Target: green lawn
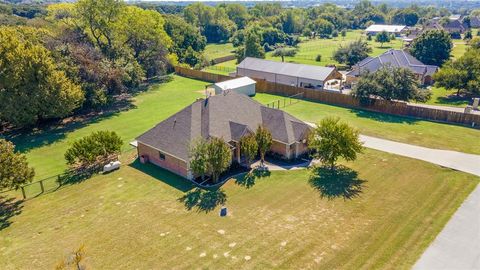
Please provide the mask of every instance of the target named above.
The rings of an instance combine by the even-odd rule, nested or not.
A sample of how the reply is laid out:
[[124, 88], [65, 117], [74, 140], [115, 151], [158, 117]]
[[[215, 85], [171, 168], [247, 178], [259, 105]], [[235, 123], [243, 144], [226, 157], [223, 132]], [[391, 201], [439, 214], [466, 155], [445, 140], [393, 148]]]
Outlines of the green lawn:
[[214, 43], [210, 43], [209, 45], [208, 43], [204, 51], [204, 55], [210, 60], [221, 57], [234, 54], [233, 52], [234, 50], [232, 43], [220, 43], [218, 44]]
[[464, 40], [460, 40], [454, 39], [456, 40], [452, 40], [454, 46], [451, 52], [451, 55], [452, 59], [457, 59], [462, 56], [465, 52], [467, 50], [468, 46]]
[[87, 135], [93, 131], [102, 130], [109, 130], [117, 132], [124, 141], [124, 150], [129, 148], [128, 143], [143, 132], [154, 126], [155, 124], [188, 105], [193, 102], [197, 98], [202, 96], [204, 86], [209, 83], [189, 79], [177, 76], [174, 76], [174, 80], [164, 84], [152, 86], [148, 91], [137, 96], [133, 104], [135, 107], [129, 110], [101, 117], [80, 124], [69, 125], [51, 130], [42, 132], [38, 132], [12, 138], [18, 149], [26, 153], [30, 164], [36, 169], [36, 179], [41, 179], [45, 177], [61, 173], [66, 167], [63, 155], [68, 146], [74, 140]]
[[[352, 31], [348, 31], [345, 38], [340, 37], [329, 39], [321, 39], [307, 40], [300, 43], [298, 53], [293, 57], [286, 57], [284, 61], [313, 65], [318, 65], [323, 66], [331, 64], [339, 65], [336, 61], [331, 58], [335, 50], [341, 45], [345, 45], [360, 38], [366, 39], [363, 33], [363, 30], [354, 30]], [[370, 56], [376, 56], [384, 52], [389, 49], [398, 49], [402, 48], [402, 40], [396, 39], [388, 43], [383, 44], [383, 47], [378, 43], [373, 40], [368, 42], [373, 50]], [[281, 61], [281, 57], [272, 57], [271, 53], [267, 53], [266, 58], [272, 60]], [[316, 62], [315, 57], [319, 54], [323, 57], [320, 62]]]
[[[98, 130], [114, 130], [124, 139], [124, 150], [130, 149], [128, 143], [136, 137], [162, 120], [185, 107], [197, 98], [202, 96], [204, 87], [208, 83], [177, 76], [174, 76], [174, 80], [164, 84], [151, 86], [150, 90], [135, 97], [133, 104], [134, 108], [111, 115], [101, 117], [82, 123], [60, 127], [51, 130], [18, 136], [13, 139], [18, 149], [26, 153], [29, 163], [35, 168], [37, 180], [61, 173], [66, 167], [63, 154], [72, 141]], [[470, 153], [480, 154], [480, 148], [479, 131], [464, 127], [431, 122], [354, 110], [312, 102], [304, 101], [286, 108], [287, 111], [306, 121], [315, 122], [328, 115], [338, 116], [360, 129], [363, 134], [435, 148], [454, 150]], [[281, 98], [280, 96], [261, 94], [257, 94], [256, 99], [263, 103], [269, 102]]]
[[[364, 134], [406, 143], [441, 149], [452, 150], [469, 153], [480, 154], [480, 131], [475, 129], [460, 126], [444, 124], [410, 118], [395, 116], [328, 105], [311, 101], [302, 101], [298, 103], [284, 108], [284, 110], [305, 121], [316, 122], [327, 116], [334, 116], [339, 117], [353, 126], [357, 128]], [[265, 94], [256, 94], [255, 99], [265, 104], [282, 98], [281, 96]]]
[[456, 107], [461, 107], [463, 108], [468, 105], [472, 103], [471, 99], [469, 98], [459, 98], [455, 95], [457, 91], [453, 90], [446, 90], [445, 88], [437, 87], [433, 86], [435, 87], [431, 87], [432, 95], [431, 99], [426, 102], [425, 104], [436, 105]]
[[191, 186], [186, 182], [152, 165], [126, 165], [116, 172], [96, 177], [25, 202], [21, 206], [21, 213], [9, 219], [10, 225], [0, 231], [0, 269], [51, 269], [70, 252], [84, 244], [86, 249], [86, 269], [164, 269], [168, 268], [263, 269], [277, 268], [282, 269], [409, 269], [438, 233], [479, 181], [473, 176], [414, 160], [367, 149], [357, 161], [346, 165], [358, 173], [358, 180], [354, 172], [343, 180], [335, 179], [335, 184], [357, 192], [358, 197], [345, 199], [342, 193], [328, 185], [329, 180], [320, 180], [309, 183], [307, 170], [272, 172], [269, 177], [257, 179], [254, 185], [248, 189], [231, 181], [222, 188], [227, 196], [228, 217], [218, 217], [218, 209], [209, 213], [186, 210], [178, 200]]

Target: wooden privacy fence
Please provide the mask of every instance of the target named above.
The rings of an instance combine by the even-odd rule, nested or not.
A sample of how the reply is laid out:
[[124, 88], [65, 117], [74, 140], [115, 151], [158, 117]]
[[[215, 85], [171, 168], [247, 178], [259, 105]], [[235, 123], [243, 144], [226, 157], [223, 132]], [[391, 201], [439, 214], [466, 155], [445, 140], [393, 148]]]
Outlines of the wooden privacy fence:
[[235, 55], [228, 55], [226, 56], [220, 57], [213, 59], [210, 61], [213, 65], [229, 61], [237, 59]]
[[[389, 114], [419, 118], [427, 120], [472, 126], [476, 128], [480, 128], [480, 114], [475, 114], [465, 113], [420, 106], [397, 101], [389, 101], [377, 99], [371, 99], [370, 104], [366, 105], [361, 104], [359, 99], [353, 97], [353, 96], [330, 91], [310, 89], [280, 84], [269, 82], [262, 79], [251, 78], [257, 80], [256, 91], [260, 93], [264, 93], [290, 96], [303, 93], [303, 98], [324, 103], [346, 107], [371, 111]], [[233, 77], [180, 67], [176, 67], [175, 70], [177, 74], [187, 77], [212, 82], [218, 82], [231, 79]]]

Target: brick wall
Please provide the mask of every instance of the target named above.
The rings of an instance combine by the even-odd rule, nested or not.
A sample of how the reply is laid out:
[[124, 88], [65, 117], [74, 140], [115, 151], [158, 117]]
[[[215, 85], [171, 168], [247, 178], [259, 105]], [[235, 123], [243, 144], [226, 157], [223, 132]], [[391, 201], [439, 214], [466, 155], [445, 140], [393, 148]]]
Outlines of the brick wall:
[[137, 150], [138, 152], [138, 156], [147, 156], [149, 162], [179, 175], [183, 177], [188, 178], [188, 171], [186, 162], [177, 158], [162, 152], [165, 156], [165, 159], [160, 159], [160, 155], [159, 151], [153, 148], [138, 142]]

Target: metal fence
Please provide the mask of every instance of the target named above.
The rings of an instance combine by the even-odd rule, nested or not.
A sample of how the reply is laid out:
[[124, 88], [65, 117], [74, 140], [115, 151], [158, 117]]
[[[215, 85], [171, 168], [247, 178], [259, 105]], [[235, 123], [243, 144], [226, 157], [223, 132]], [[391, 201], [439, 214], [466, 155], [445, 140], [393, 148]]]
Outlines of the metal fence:
[[297, 103], [301, 101], [302, 98], [303, 100], [304, 94], [305, 93], [298, 93], [287, 97], [270, 102], [266, 104], [265, 105], [270, 108], [274, 108], [278, 109], [286, 107]]
[[209, 66], [205, 69], [209, 70], [220, 71], [227, 73], [235, 72], [236, 70], [235, 68], [222, 66]]

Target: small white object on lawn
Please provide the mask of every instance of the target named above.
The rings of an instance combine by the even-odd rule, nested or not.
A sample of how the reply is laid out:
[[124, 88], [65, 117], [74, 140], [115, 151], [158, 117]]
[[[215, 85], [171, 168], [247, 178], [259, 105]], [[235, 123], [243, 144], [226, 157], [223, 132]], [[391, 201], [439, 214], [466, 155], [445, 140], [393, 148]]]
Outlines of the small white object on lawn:
[[218, 233], [224, 235], [225, 234], [225, 230], [224, 230], [221, 229], [217, 231]]
[[193, 249], [190, 247], [186, 247], [186, 251], [189, 251]]
[[247, 261], [251, 260], [251, 256], [248, 256], [248, 255], [243, 258]]
[[206, 256], [206, 252], [202, 252], [199, 256], [200, 257], [205, 257]]
[[233, 242], [229, 244], [229, 247], [232, 248], [236, 246], [236, 244], [237, 243]]
[[283, 247], [287, 245], [287, 241], [283, 241], [282, 243], [281, 241], [281, 246], [283, 246]]

